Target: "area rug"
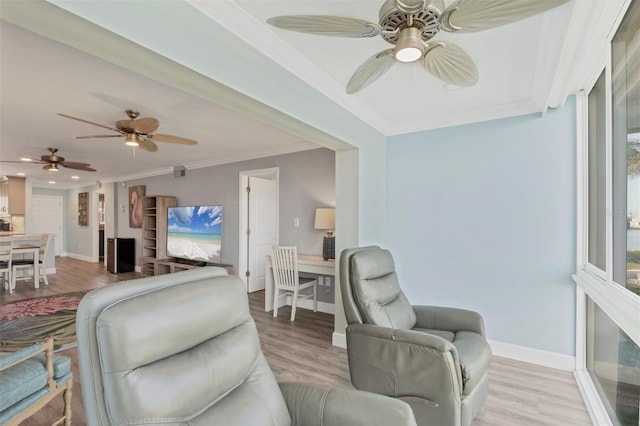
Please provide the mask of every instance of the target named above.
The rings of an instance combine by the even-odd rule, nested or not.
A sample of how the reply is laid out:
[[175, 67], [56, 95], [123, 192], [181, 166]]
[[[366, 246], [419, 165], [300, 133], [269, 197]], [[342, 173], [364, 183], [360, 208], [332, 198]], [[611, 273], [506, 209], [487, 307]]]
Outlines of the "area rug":
[[88, 291], [82, 292], [65, 293], [52, 296], [44, 296], [21, 300], [0, 306], [0, 351], [14, 351], [43, 340], [49, 336], [53, 336], [55, 350], [62, 350], [76, 345], [76, 335], [75, 318], [78, 304]]

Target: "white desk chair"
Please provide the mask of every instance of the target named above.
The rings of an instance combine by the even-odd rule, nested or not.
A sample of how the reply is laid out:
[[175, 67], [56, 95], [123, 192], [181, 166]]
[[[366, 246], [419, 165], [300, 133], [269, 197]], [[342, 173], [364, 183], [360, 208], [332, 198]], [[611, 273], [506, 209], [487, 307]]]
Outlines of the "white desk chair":
[[52, 238], [52, 234], [45, 233], [41, 235], [40, 243], [39, 260], [39, 266], [40, 270], [39, 275], [39, 279], [44, 280], [45, 285], [49, 285], [46, 273], [46, 265], [45, 265], [51, 243]]
[[[297, 247], [293, 247], [272, 247], [272, 258], [271, 256], [274, 284], [274, 312], [273, 316], [277, 317], [280, 293], [281, 290], [286, 292], [282, 295], [292, 294], [292, 302], [291, 321], [295, 320], [296, 307], [298, 298], [309, 298], [313, 297], [313, 311], [317, 312], [317, 279], [311, 278], [299, 278], [297, 259]], [[300, 294], [298, 290], [304, 290], [313, 286], [313, 293], [309, 294]]]
[[11, 236], [0, 236], [0, 275], [2, 275], [3, 284], [5, 289], [9, 289], [9, 287], [11, 280], [11, 269], [9, 265], [10, 254], [11, 248]]
[[[35, 269], [37, 266], [34, 258], [23, 258], [21, 253], [16, 253], [16, 245], [26, 244], [28, 245], [33, 244], [33, 237], [16, 236], [12, 236], [11, 241], [10, 256], [9, 256], [10, 280], [9, 292], [12, 294], [16, 287], [16, 279], [27, 279], [32, 276], [35, 277]], [[26, 270], [31, 268], [34, 273], [30, 276], [23, 273], [19, 278], [16, 271], [21, 270]], [[34, 279], [34, 288], [39, 288], [39, 280]]]

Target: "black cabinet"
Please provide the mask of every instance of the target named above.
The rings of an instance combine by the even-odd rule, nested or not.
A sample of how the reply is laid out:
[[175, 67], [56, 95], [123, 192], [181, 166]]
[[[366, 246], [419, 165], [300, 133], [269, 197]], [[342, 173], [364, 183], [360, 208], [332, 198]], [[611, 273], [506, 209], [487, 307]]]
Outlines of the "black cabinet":
[[99, 229], [99, 235], [98, 239], [99, 249], [99, 258], [101, 261], [104, 257], [104, 229]]
[[113, 273], [130, 272], [135, 270], [135, 238], [107, 238], [107, 270]]

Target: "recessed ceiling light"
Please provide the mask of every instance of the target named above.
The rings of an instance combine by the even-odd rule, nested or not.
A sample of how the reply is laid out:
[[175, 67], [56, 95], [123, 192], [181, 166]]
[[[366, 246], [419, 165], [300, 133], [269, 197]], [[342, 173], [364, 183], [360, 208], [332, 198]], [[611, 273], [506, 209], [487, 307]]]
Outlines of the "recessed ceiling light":
[[71, 176], [72, 179], [79, 179], [79, 176]]
[[25, 173], [20, 172], [15, 174], [19, 175], [17, 176], [25, 176]]
[[25, 162], [29, 162], [34, 161], [30, 158], [26, 157], [21, 157], [20, 160]]
[[51, 184], [55, 184], [57, 182], [53, 181], [50, 181], [47, 183]]

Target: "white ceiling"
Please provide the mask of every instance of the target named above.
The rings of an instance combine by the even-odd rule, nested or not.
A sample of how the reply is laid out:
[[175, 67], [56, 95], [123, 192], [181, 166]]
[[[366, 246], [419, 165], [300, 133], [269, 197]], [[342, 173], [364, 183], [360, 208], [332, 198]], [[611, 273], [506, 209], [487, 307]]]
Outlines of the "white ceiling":
[[[79, 182], [71, 180], [72, 171], [66, 169], [56, 174], [45, 172], [37, 165], [0, 163], [0, 176], [25, 172], [37, 186], [46, 186], [50, 179], [57, 180], [57, 187], [128, 179], [167, 171], [176, 166], [197, 167], [308, 149], [316, 146], [296, 136], [156, 81], [2, 20], [0, 26], [1, 71], [0, 76], [0, 155], [3, 160], [15, 160], [23, 156], [38, 158], [49, 146], [58, 148], [60, 155], [71, 161], [91, 163], [98, 173], [78, 172]], [[294, 33], [273, 28], [265, 22], [268, 17], [287, 14], [325, 14], [357, 17], [376, 22], [381, 1], [240, 0], [236, 1], [187, 1], [196, 9], [298, 77], [384, 135], [392, 135], [509, 116], [545, 111], [552, 95], [569, 23], [576, 27], [574, 5], [576, 0], [540, 15], [506, 26], [472, 34], [438, 34], [436, 38], [455, 42], [469, 53], [479, 69], [480, 81], [475, 87], [461, 89], [447, 86], [416, 64], [397, 64], [381, 79], [355, 95], [345, 95], [344, 87], [354, 70], [369, 56], [390, 46], [379, 37], [368, 39], [345, 39]], [[55, 112], [62, 112], [111, 126], [118, 120], [126, 118], [124, 111], [129, 107], [161, 121], [158, 131], [198, 140], [200, 145], [190, 147], [160, 143], [158, 152], [151, 153], [126, 147], [120, 139], [95, 139], [77, 140], [74, 136], [110, 133], [103, 129], [60, 117]], [[141, 2], [123, 0], [116, 6], [121, 8]]]
[[480, 79], [478, 84], [469, 88], [460, 88], [445, 84], [427, 72], [419, 62], [408, 64], [396, 63], [391, 70], [370, 86], [355, 95], [346, 95], [344, 88], [352, 74], [368, 57], [392, 46], [379, 37], [359, 39], [329, 37], [299, 33], [277, 29], [265, 23], [268, 17], [291, 14], [348, 16], [377, 23], [381, 0], [321, 1], [239, 0], [235, 2], [211, 2], [191, 1], [192, 5], [259, 50], [325, 93], [387, 136], [507, 116], [541, 111], [545, 109], [573, 7], [572, 2], [519, 22], [485, 31], [467, 34], [440, 32], [432, 40], [445, 40], [457, 44], [470, 54], [479, 71]]
[[[59, 148], [58, 154], [69, 161], [90, 163], [98, 172], [92, 173], [61, 168], [60, 172], [45, 172], [41, 165], [0, 163], [0, 175], [14, 175], [22, 171], [39, 187], [53, 180], [58, 188], [98, 181], [123, 180], [156, 172], [164, 172], [178, 165], [201, 166], [307, 149], [311, 144], [284, 132], [249, 119], [216, 105], [54, 41], [2, 21], [0, 28], [0, 44], [2, 55], [0, 113], [0, 155], [3, 160], [18, 160], [22, 157], [38, 158], [48, 153], [47, 147]], [[195, 146], [184, 146], [157, 142], [158, 152], [152, 153], [125, 146], [123, 138], [94, 139], [75, 139], [76, 136], [115, 133], [108, 130], [58, 116], [60, 112], [110, 126], [115, 126], [115, 121], [128, 118], [124, 111], [128, 108], [139, 110], [142, 117], [155, 117], [161, 122], [157, 132], [191, 138], [200, 142]], [[77, 182], [71, 179], [72, 174], [81, 177]]]

